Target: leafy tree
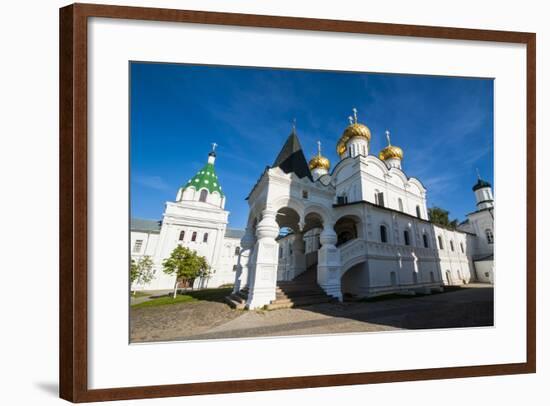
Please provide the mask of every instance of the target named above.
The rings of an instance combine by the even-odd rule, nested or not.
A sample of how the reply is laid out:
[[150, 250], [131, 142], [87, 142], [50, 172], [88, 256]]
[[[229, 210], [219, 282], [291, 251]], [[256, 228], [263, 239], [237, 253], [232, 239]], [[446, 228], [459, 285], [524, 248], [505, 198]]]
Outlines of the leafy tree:
[[[137, 261], [133, 259], [131, 260], [130, 275], [131, 285], [143, 285], [148, 283], [154, 278], [153, 262], [150, 257], [146, 255], [142, 257]], [[135, 289], [133, 289], [131, 294], [135, 294]]]
[[439, 207], [434, 206], [434, 207], [428, 209], [428, 213], [430, 221], [436, 224], [452, 228], [456, 228], [458, 224], [457, 218], [451, 221], [449, 219], [449, 211], [443, 209]]
[[205, 258], [205, 257], [198, 255], [197, 252], [186, 247], [178, 245], [172, 252], [169, 258], [163, 261], [163, 272], [169, 275], [175, 275], [176, 278], [174, 286], [173, 297], [175, 298], [177, 294], [177, 286], [180, 281], [188, 282], [198, 277], [208, 277], [210, 274], [210, 268]]

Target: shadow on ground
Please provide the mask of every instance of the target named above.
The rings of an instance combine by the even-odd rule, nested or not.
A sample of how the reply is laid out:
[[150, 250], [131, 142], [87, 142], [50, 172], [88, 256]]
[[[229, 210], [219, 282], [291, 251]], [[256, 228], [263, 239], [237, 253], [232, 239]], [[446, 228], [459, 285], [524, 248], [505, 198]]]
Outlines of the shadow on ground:
[[467, 286], [447, 288], [445, 292], [428, 295], [404, 296], [394, 295], [361, 301], [338, 303], [323, 303], [291, 309], [285, 309], [266, 311], [244, 311], [232, 309], [223, 302], [224, 293], [217, 289], [184, 292], [200, 300], [190, 303], [177, 304], [146, 309], [139, 309], [131, 311], [132, 342], [237, 338], [330, 334], [337, 334], [355, 332], [369, 332], [402, 329], [425, 329], [493, 326], [493, 287], [489, 285], [472, 284]]

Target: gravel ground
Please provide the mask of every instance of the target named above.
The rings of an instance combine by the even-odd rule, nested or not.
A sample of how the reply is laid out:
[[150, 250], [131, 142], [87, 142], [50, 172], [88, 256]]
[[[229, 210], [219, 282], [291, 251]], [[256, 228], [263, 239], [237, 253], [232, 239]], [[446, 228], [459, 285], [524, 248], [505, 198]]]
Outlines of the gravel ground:
[[320, 304], [300, 308], [269, 311], [242, 311], [234, 310], [222, 303], [204, 301], [131, 310], [131, 342], [209, 339], [300, 335], [382, 331], [401, 329], [413, 329], [493, 326], [493, 286], [479, 284], [471, 284], [466, 287], [439, 294], [365, 302]]

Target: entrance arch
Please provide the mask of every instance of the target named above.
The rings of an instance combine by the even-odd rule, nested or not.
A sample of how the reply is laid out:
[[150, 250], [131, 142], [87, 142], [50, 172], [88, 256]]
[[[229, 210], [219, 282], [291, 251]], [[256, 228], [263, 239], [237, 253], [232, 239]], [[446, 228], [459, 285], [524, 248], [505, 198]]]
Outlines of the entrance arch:
[[337, 237], [337, 241], [336, 245], [337, 247], [351, 240], [363, 237], [362, 236], [361, 227], [361, 220], [358, 216], [354, 215], [346, 215], [339, 218], [334, 227]]

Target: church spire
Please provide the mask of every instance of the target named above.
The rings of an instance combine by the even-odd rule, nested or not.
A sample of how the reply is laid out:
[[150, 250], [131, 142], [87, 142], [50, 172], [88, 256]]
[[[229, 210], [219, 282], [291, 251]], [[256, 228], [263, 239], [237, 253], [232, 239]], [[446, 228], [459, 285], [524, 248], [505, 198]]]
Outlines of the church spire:
[[208, 163], [213, 165], [215, 162], [216, 154], [215, 150], [218, 145], [217, 143], [213, 142], [212, 144], [211, 142], [212, 148], [212, 149], [210, 153], [208, 155]]
[[286, 173], [295, 173], [300, 178], [307, 177], [311, 179], [313, 178], [309, 169], [307, 161], [304, 154], [294, 127], [294, 125], [292, 131], [271, 167], [278, 167]]

